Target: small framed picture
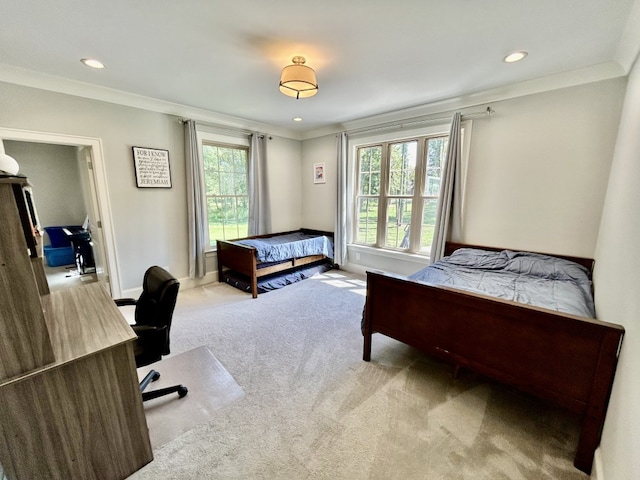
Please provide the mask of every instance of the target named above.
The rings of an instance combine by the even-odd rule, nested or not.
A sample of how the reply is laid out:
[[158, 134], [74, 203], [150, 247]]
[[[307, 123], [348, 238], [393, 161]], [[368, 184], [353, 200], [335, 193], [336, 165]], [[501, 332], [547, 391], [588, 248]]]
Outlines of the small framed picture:
[[319, 184], [326, 183], [325, 170], [325, 163], [315, 163], [313, 167], [314, 169], [314, 184]]
[[171, 188], [171, 181], [169, 157], [169, 151], [167, 150], [139, 147], [133, 147], [133, 152], [136, 182], [137, 188]]

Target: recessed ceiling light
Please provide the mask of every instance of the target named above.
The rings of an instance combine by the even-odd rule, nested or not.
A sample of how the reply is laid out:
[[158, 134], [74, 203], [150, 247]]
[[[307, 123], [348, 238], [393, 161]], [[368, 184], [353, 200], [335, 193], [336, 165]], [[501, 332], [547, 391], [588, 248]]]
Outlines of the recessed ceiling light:
[[517, 51], [511, 53], [504, 57], [503, 61], [506, 63], [512, 63], [520, 61], [524, 59], [528, 54], [528, 52], [524, 51]]
[[300, 117], [294, 117], [292, 120], [295, 122], [301, 122], [304, 120]]
[[105, 68], [105, 65], [101, 62], [95, 59], [88, 59], [84, 58], [86, 59], [81, 59], [81, 62], [85, 65], [89, 67], [97, 69], [101, 69]]

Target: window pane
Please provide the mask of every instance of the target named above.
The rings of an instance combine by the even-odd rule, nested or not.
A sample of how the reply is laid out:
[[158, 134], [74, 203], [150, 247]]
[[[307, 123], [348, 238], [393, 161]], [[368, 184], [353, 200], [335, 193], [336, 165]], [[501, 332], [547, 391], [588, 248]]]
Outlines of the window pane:
[[205, 178], [205, 189], [208, 214], [209, 236], [211, 246], [216, 246], [214, 241], [248, 236], [248, 198], [247, 175], [248, 152], [247, 148], [206, 144], [203, 147], [203, 159]]
[[379, 146], [375, 146], [358, 149], [359, 163], [359, 195], [378, 195], [380, 191], [380, 177], [382, 148]]
[[424, 194], [428, 196], [438, 196], [440, 191], [440, 186], [442, 174], [442, 170], [444, 166], [448, 142], [448, 137], [438, 137], [429, 139], [427, 143], [427, 178], [425, 184], [425, 190]]
[[376, 244], [377, 234], [378, 199], [366, 198], [358, 198], [358, 223], [357, 236], [356, 243]]
[[412, 200], [400, 198], [388, 199], [387, 213], [386, 236], [385, 246], [393, 248], [409, 248], [409, 240], [412, 205]]
[[432, 199], [425, 199], [424, 206], [421, 230], [420, 250], [424, 252], [429, 252], [431, 247], [434, 233], [435, 222], [438, 199]]
[[223, 214], [223, 205], [220, 197], [209, 197], [207, 200], [208, 215], [209, 231], [210, 244], [214, 244], [216, 240], [225, 239], [223, 225], [224, 225]]
[[222, 240], [243, 237], [248, 235], [248, 202], [246, 197], [209, 197], [207, 200], [209, 227], [209, 236], [211, 245], [215, 245], [215, 240]]
[[220, 171], [227, 173], [233, 172], [234, 165], [233, 158], [233, 149], [226, 147], [218, 147], [218, 151], [219, 167]]
[[359, 181], [360, 189], [360, 194], [367, 195], [369, 195], [371, 191], [371, 174], [368, 172], [364, 173], [360, 173], [360, 183]]
[[237, 197], [237, 224], [238, 226], [237, 231], [238, 233], [236, 238], [243, 237], [248, 235], [248, 229], [249, 207], [248, 197]]
[[233, 195], [235, 192], [235, 186], [234, 177], [233, 173], [224, 172], [220, 172], [219, 176], [220, 186], [220, 195]]
[[242, 174], [246, 176], [247, 170], [247, 150], [235, 149], [233, 151], [234, 165], [234, 169], [236, 173]]
[[214, 194], [219, 194], [219, 182], [218, 171], [219, 167], [217, 153], [217, 147], [209, 145], [203, 145], [203, 163], [205, 178], [205, 193], [208, 195]]
[[247, 178], [246, 173], [237, 173], [234, 175], [235, 195], [248, 195]]
[[389, 195], [412, 195], [415, 182], [415, 174], [417, 147], [417, 141], [397, 143], [390, 146], [390, 160]]
[[208, 171], [205, 168], [205, 195], [220, 195], [220, 173], [216, 170]]

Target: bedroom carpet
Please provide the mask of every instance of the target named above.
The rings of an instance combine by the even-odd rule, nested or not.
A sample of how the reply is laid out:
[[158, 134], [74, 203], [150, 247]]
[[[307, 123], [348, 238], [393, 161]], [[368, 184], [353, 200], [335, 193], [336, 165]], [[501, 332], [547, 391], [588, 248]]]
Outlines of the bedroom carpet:
[[[374, 335], [371, 363], [362, 361], [361, 315], [364, 303], [365, 278], [335, 270], [254, 298], [223, 283], [180, 292], [172, 329], [172, 355], [159, 364], [182, 352], [206, 345], [246, 395], [212, 412], [209, 419], [154, 449], [155, 460], [131, 476], [131, 480], [184, 479], [477, 479], [584, 480], [590, 478], [572, 466], [579, 430], [577, 420], [530, 397], [462, 370], [455, 380], [450, 366], [430, 359], [414, 349], [380, 335]], [[191, 395], [198, 385], [188, 385]]]

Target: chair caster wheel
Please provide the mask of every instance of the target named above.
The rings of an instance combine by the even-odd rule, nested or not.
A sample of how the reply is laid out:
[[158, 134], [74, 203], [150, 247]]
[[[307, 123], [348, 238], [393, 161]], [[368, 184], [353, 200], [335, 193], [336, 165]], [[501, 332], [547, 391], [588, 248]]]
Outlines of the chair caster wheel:
[[187, 387], [181, 386], [180, 386], [178, 390], [179, 399], [180, 398], [182, 398], [187, 395], [188, 391]]
[[154, 371], [154, 373], [152, 377], [152, 381], [157, 381], [160, 377], [160, 373], [158, 371]]

